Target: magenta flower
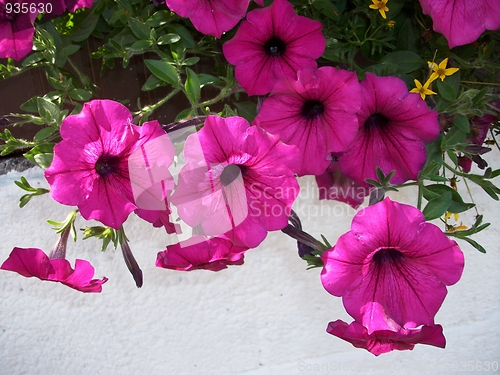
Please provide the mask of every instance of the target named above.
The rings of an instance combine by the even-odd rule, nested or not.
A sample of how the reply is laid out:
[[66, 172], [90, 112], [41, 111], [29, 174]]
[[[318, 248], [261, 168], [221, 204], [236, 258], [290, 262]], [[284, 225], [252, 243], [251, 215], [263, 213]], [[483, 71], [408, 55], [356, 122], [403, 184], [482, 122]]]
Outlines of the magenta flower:
[[254, 2], [263, 7], [264, 7], [265, 3], [264, 5], [264, 0], [254, 0]]
[[287, 144], [296, 145], [302, 155], [302, 168], [298, 171], [299, 176], [310, 174], [317, 175], [324, 173], [331, 161], [331, 153], [341, 153], [347, 150], [350, 144], [356, 136], [358, 129], [358, 120], [356, 114], [361, 105], [361, 89], [355, 73], [328, 67], [317, 68], [305, 68], [298, 71], [297, 80], [285, 77], [278, 81], [265, 101], [254, 123], [273, 134], [279, 135], [283, 142]]
[[51, 12], [46, 12], [45, 15], [46, 17], [50, 18], [61, 15], [67, 11], [74, 13], [77, 9], [84, 8], [91, 8], [95, 0], [30, 0], [37, 5], [39, 10], [42, 8], [39, 4], [43, 5], [43, 9], [47, 9], [47, 4], [50, 4], [51, 8]]
[[[63, 140], [54, 147], [54, 158], [51, 165], [45, 172], [45, 176], [51, 187], [50, 193], [53, 199], [60, 203], [68, 205], [76, 205], [85, 219], [94, 219], [116, 229], [120, 227], [132, 211], [143, 207], [144, 202], [160, 202], [160, 209], [166, 209], [161, 196], [154, 200], [154, 194], [148, 194], [148, 187], [155, 186], [163, 179], [169, 179], [168, 167], [173, 159], [173, 146], [157, 121], [146, 122], [141, 127], [131, 124], [132, 117], [128, 109], [119, 103], [108, 100], [95, 100], [85, 104], [79, 115], [69, 115], [61, 124], [61, 135]], [[169, 148], [155, 149], [157, 144], [170, 144]], [[132, 154], [132, 160], [141, 160], [135, 168], [133, 162], [128, 161]], [[161, 136], [162, 142], [146, 144]], [[159, 209], [154, 204], [143, 208]]]
[[214, 36], [219, 39], [223, 33], [234, 28], [239, 21], [245, 16], [250, 0], [166, 0], [166, 4], [171, 10], [182, 17], [189, 18], [197, 30], [204, 34]]
[[450, 48], [471, 43], [477, 40], [480, 35], [486, 30], [495, 30], [500, 29], [500, 9], [498, 0], [420, 0], [423, 12], [432, 18], [434, 31], [441, 33], [446, 37]]
[[358, 134], [347, 152], [339, 156], [339, 165], [342, 172], [362, 186], [369, 186], [364, 180], [368, 178], [377, 180], [376, 171], [377, 165], [387, 176], [392, 170], [396, 171], [390, 182], [394, 184], [402, 183], [410, 179], [416, 180], [419, 172], [425, 163], [426, 159], [425, 142], [431, 142], [438, 137], [440, 130], [438, 119], [438, 113], [429, 109], [417, 93], [409, 93], [405, 83], [397, 77], [379, 77], [368, 72], [366, 78], [361, 82], [363, 98], [363, 103], [358, 114], [359, 127]]
[[286, 76], [295, 79], [297, 70], [307, 67], [317, 68], [316, 60], [324, 53], [326, 43], [321, 31], [322, 27], [321, 23], [296, 14], [292, 5], [287, 0], [275, 0], [269, 7], [253, 10], [248, 13], [245, 21], [241, 23], [234, 37], [223, 45], [223, 52], [228, 62], [236, 66], [235, 71], [236, 79], [249, 95], [264, 95], [270, 92], [277, 80]]
[[224, 236], [216, 237], [210, 239], [200, 236], [195, 236], [187, 240], [173, 245], [169, 245], [165, 251], [157, 253], [156, 267], [166, 268], [175, 270], [188, 271], [199, 269], [218, 271], [227, 268], [228, 265], [242, 265], [244, 260], [244, 253], [249, 249], [246, 247], [236, 246]]
[[412, 350], [416, 344], [424, 344], [444, 348], [446, 341], [440, 325], [424, 326], [417, 329], [410, 329], [400, 328], [396, 331], [385, 330], [375, 331], [369, 335], [367, 328], [355, 321], [349, 324], [339, 320], [328, 324], [327, 332], [342, 339], [351, 343], [354, 347], [365, 349], [377, 356], [395, 350]]
[[460, 279], [464, 265], [464, 257], [457, 244], [446, 236], [437, 226], [426, 222], [422, 213], [414, 207], [394, 202], [387, 198], [382, 201], [359, 211], [353, 219], [350, 231], [341, 236], [335, 246], [321, 255], [324, 265], [321, 275], [322, 284], [327, 291], [336, 296], [341, 296], [347, 312], [358, 322], [367, 328], [369, 336], [375, 331], [389, 330], [396, 332], [401, 328], [415, 328], [421, 325], [434, 325], [433, 320], [447, 293], [446, 286], [454, 284]]
[[298, 152], [294, 146], [286, 145], [277, 138], [258, 127], [251, 127], [247, 121], [239, 117], [222, 118], [215, 116], [208, 116], [203, 127], [199, 132], [188, 137], [184, 150], [186, 165], [181, 169], [177, 188], [171, 198], [171, 202], [177, 206], [179, 216], [189, 225], [197, 228], [197, 233], [212, 236], [224, 234], [238, 246], [255, 247], [263, 241], [269, 230], [280, 230], [286, 226], [293, 202], [298, 195], [299, 187], [294, 175], [300, 163]]
[[319, 191], [319, 200], [325, 199], [334, 200], [346, 203], [356, 209], [364, 202], [364, 198], [370, 194], [371, 189], [361, 186], [354, 181], [347, 177], [341, 172], [337, 161], [332, 161], [326, 172], [320, 175], [316, 176], [316, 180]]
[[101, 279], [92, 279], [94, 275], [94, 267], [87, 261], [79, 259], [76, 260], [74, 269], [71, 268], [70, 264], [66, 259], [58, 258], [51, 259], [41, 250], [37, 248], [21, 248], [15, 247], [7, 260], [1, 265], [0, 269], [16, 272], [25, 277], [36, 277], [43, 280], [58, 282], [76, 290], [87, 293], [92, 292], [96, 293], [101, 292], [102, 286], [108, 279], [105, 277]]
[[[15, 13], [15, 6], [21, 6], [22, 0], [0, 0], [0, 58], [12, 58], [19, 61], [31, 52], [33, 44], [34, 28], [34, 22], [37, 16], [38, 12], [32, 13]], [[9, 11], [7, 8], [7, 3], [12, 6]]]

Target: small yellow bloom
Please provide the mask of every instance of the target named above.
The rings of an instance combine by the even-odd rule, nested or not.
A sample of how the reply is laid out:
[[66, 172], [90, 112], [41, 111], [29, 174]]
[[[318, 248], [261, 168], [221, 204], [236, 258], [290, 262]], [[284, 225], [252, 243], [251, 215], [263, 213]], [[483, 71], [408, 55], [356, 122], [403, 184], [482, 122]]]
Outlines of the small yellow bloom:
[[439, 78], [443, 81], [444, 81], [445, 77], [451, 75], [455, 73], [460, 69], [456, 68], [446, 68], [448, 62], [448, 58], [446, 58], [438, 65], [434, 64], [432, 67], [433, 72], [430, 77], [429, 80], [433, 81]]
[[426, 95], [435, 95], [436, 93], [428, 88], [431, 82], [429, 79], [423, 86], [416, 78], [414, 82], [416, 86], [417, 87], [409, 91], [412, 92], [420, 94], [421, 98], [425, 100]]
[[369, 5], [369, 8], [379, 10], [380, 13], [383, 18], [386, 19], [386, 13], [384, 13], [389, 11], [389, 9], [386, 4], [387, 4], [388, 0], [372, 0], [372, 3], [374, 4]]
[[[450, 219], [450, 218], [452, 214], [451, 212], [446, 212], [445, 217], [446, 220]], [[453, 213], [455, 221], [458, 221], [459, 216], [458, 213], [454, 213], [454, 215]]]
[[395, 25], [397, 23], [393, 20], [391, 20], [387, 22], [387, 26], [390, 28], [393, 28]]

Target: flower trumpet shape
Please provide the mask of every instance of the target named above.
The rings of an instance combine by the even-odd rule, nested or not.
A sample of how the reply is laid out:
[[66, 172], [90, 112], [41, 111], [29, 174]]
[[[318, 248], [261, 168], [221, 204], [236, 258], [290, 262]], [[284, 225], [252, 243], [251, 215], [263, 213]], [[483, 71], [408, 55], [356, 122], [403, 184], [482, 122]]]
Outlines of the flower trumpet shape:
[[382, 201], [359, 211], [353, 219], [350, 231], [341, 236], [333, 248], [323, 253], [322, 258], [324, 265], [321, 275], [322, 284], [329, 293], [342, 297], [343, 303], [348, 313], [366, 328], [369, 335], [378, 330], [385, 330], [397, 332], [402, 328], [415, 328], [421, 325], [433, 325], [435, 316], [447, 293], [446, 286], [455, 284], [460, 278], [464, 267], [464, 256], [456, 242], [451, 240], [436, 226], [425, 221], [423, 214], [415, 207], [394, 202], [387, 198]]
[[102, 284], [109, 280], [105, 277], [100, 279], [93, 279], [94, 275], [94, 267], [87, 261], [79, 259], [76, 260], [74, 270], [67, 260], [62, 258], [56, 258], [50, 259], [41, 249], [35, 248], [21, 248], [15, 247], [7, 260], [1, 265], [0, 269], [16, 272], [25, 277], [36, 277], [43, 280], [58, 282], [76, 290], [87, 293], [92, 292], [96, 293], [102, 291]]

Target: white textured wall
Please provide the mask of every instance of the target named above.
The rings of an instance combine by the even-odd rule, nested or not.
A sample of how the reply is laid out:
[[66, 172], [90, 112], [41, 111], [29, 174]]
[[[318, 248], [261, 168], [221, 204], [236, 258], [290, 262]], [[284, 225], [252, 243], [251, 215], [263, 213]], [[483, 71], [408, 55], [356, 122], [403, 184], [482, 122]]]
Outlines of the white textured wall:
[[[467, 259], [462, 281], [451, 288], [435, 322], [443, 325], [448, 344], [445, 350], [423, 345], [416, 346], [412, 352], [394, 352], [376, 357], [326, 333], [327, 322], [338, 319], [351, 320], [343, 309], [341, 301], [325, 292], [319, 280], [319, 269], [306, 271], [304, 262], [298, 258], [294, 241], [280, 233], [271, 233], [261, 246], [248, 252], [243, 265], [218, 272], [198, 271], [187, 273], [158, 269], [154, 265], [157, 252], [164, 249], [168, 240], [162, 230], [154, 230], [146, 223], [132, 217], [125, 225], [134, 253], [145, 274], [143, 288], [137, 290], [119, 251], [101, 253], [98, 241], [93, 239], [69, 244], [68, 257], [71, 262], [78, 257], [89, 260], [96, 267], [96, 276], [109, 278], [101, 294], [83, 294], [59, 284], [26, 278], [11, 272], [0, 271], [0, 374], [74, 375], [183, 374], [284, 374], [345, 373], [448, 374], [464, 372], [460, 361], [482, 364], [484, 373], [485, 361], [500, 361], [500, 224], [498, 217], [500, 205], [472, 186], [476, 201], [487, 221], [497, 221], [477, 239], [489, 252], [482, 255], [467, 244], [461, 244]], [[57, 238], [45, 219], [62, 220], [70, 210], [55, 203], [47, 196], [36, 198], [23, 209], [18, 209], [18, 201], [23, 192], [12, 183], [24, 174], [34, 186], [46, 186], [40, 170], [33, 169], [23, 173], [13, 172], [0, 177], [0, 222], [2, 226], [0, 262], [7, 258], [13, 247], [40, 247], [48, 252]], [[348, 230], [354, 211], [341, 203], [319, 202], [305, 196], [299, 203], [310, 208], [310, 219], [304, 222], [304, 229], [315, 235], [323, 232], [333, 244], [339, 235]], [[391, 195], [394, 199], [415, 204], [409, 191], [406, 196]], [[314, 183], [312, 178], [301, 182], [312, 194]], [[314, 215], [322, 206], [324, 216]], [[303, 216], [308, 212], [297, 207]]]

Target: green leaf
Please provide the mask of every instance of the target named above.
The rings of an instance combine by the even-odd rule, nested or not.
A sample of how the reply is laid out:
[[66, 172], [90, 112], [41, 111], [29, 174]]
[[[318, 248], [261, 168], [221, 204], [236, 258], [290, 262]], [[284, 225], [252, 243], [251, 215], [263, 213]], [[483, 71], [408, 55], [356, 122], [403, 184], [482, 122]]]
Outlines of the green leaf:
[[35, 142], [39, 142], [44, 140], [49, 137], [53, 134], [55, 133], [56, 129], [52, 127], [45, 127], [36, 133], [33, 139]]
[[39, 52], [37, 52], [30, 55], [22, 62], [22, 66], [25, 67], [36, 63], [37, 62], [38, 62], [44, 58], [43, 54]]
[[99, 19], [99, 15], [93, 13], [92, 9], [80, 9], [79, 11], [73, 14], [73, 20], [74, 26], [68, 36], [72, 41], [77, 42], [81, 42], [87, 40], [90, 36], [94, 30], [96, 26]]
[[62, 50], [62, 54], [66, 56], [69, 56], [77, 52], [80, 48], [80, 46], [78, 45], [66, 45]]
[[181, 37], [182, 41], [187, 48], [193, 48], [196, 44], [192, 36], [188, 30], [183, 26], [179, 24], [170, 24], [168, 28], [169, 32], [172, 32], [177, 34]]
[[144, 84], [141, 89], [143, 91], [150, 91], [165, 84], [165, 82], [159, 79], [154, 75], [150, 75]]
[[158, 27], [163, 25], [169, 22], [171, 18], [170, 12], [165, 10], [161, 10], [156, 12], [146, 21], [146, 25], [150, 27]]
[[449, 101], [453, 101], [456, 97], [457, 93], [452, 86], [445, 82], [439, 79], [435, 81], [437, 85], [438, 93], [445, 99]]
[[45, 169], [49, 166], [51, 162], [53, 157], [53, 153], [54, 143], [45, 142], [40, 144], [36, 146], [26, 153], [24, 155], [27, 159], [35, 165], [39, 165], [41, 167]]
[[129, 26], [133, 33], [138, 39], [147, 40], [149, 39], [150, 33], [150, 28], [137, 18], [129, 18], [128, 21]]
[[460, 237], [460, 239], [464, 240], [474, 247], [475, 248], [482, 253], [486, 253], [486, 251], [483, 246], [480, 245], [480, 244], [473, 240], [467, 237]]
[[188, 66], [194, 65], [200, 61], [200, 58], [198, 57], [191, 57], [189, 58], [188, 58], [183, 61], [183, 65]]
[[38, 154], [34, 156], [34, 159], [35, 163], [43, 169], [47, 169], [50, 165], [53, 159], [53, 154]]
[[71, 89], [68, 93], [71, 98], [76, 100], [83, 101], [87, 101], [91, 99], [92, 97], [92, 93], [89, 91], [84, 89], [80, 89], [74, 88], [75, 89]]
[[421, 58], [418, 54], [410, 51], [396, 51], [398, 52], [393, 52], [386, 55], [380, 60], [380, 64], [387, 65], [396, 65], [396, 73], [410, 73], [420, 68], [426, 64], [425, 60]]
[[248, 101], [244, 102], [236, 103], [234, 103], [238, 110], [239, 117], [240, 116], [244, 118], [250, 123], [254, 120], [257, 114], [256, 111], [256, 103]]
[[453, 128], [449, 131], [448, 131], [445, 137], [447, 146], [452, 146], [461, 143], [466, 143], [466, 139], [467, 133], [461, 130], [460, 128], [456, 127], [451, 127]]
[[186, 68], [187, 79], [186, 80], [185, 85], [186, 93], [189, 98], [191, 102], [196, 103], [200, 100], [201, 92], [201, 85], [196, 73], [191, 69], [190, 68]]
[[475, 206], [473, 203], [465, 203], [462, 198], [460, 194], [455, 190], [449, 186], [442, 184], [433, 184], [431, 185], [424, 186], [423, 191], [423, 195], [425, 199], [429, 200], [435, 199], [447, 193], [451, 194], [452, 199], [447, 210], [452, 213], [460, 213], [466, 211]]
[[151, 47], [152, 43], [150, 40], [140, 40], [138, 41], [133, 43], [129, 48], [131, 51], [136, 52], [142, 52], [147, 50]]
[[168, 62], [164, 60], [145, 60], [145, 63], [149, 70], [159, 79], [172, 85], [177, 85], [179, 81], [179, 76], [178, 78], [177, 70]]
[[38, 110], [37, 97], [33, 97], [19, 106], [21, 107], [20, 108], [25, 111], [27, 112], [38, 113]]
[[466, 133], [469, 133], [470, 129], [470, 126], [468, 118], [464, 115], [460, 114], [457, 114], [455, 119], [454, 121], [454, 125], [458, 127], [461, 130]]
[[41, 97], [37, 97], [37, 103], [38, 111], [40, 115], [40, 117], [44, 119], [47, 123], [51, 123], [56, 122], [60, 112], [61, 112], [59, 106]]
[[162, 45], [171, 44], [178, 42], [181, 38], [178, 34], [173, 33], [169, 33], [159, 37], [156, 42], [158, 45]]
[[448, 208], [452, 200], [452, 195], [450, 192], [446, 192], [438, 197], [430, 200], [426, 206], [423, 211], [425, 217], [427, 221], [432, 220], [440, 217], [444, 215]]

